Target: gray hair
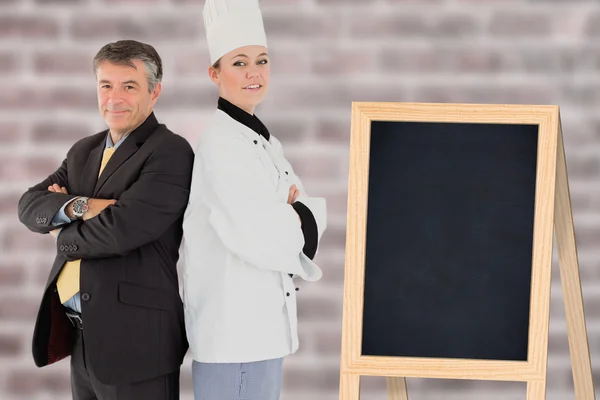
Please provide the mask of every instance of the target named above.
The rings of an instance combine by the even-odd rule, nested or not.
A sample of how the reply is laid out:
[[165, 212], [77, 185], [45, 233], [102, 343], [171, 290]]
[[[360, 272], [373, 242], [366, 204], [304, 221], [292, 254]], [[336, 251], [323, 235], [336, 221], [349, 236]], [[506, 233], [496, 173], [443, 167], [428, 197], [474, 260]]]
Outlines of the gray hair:
[[101, 48], [94, 58], [93, 63], [94, 69], [94, 73], [97, 74], [97, 70], [100, 64], [106, 61], [113, 64], [130, 66], [136, 68], [133, 60], [141, 60], [145, 66], [149, 90], [150, 94], [159, 82], [161, 82], [163, 73], [162, 68], [162, 62], [160, 57], [156, 50], [150, 45], [133, 40], [122, 40], [116, 42], [107, 44]]

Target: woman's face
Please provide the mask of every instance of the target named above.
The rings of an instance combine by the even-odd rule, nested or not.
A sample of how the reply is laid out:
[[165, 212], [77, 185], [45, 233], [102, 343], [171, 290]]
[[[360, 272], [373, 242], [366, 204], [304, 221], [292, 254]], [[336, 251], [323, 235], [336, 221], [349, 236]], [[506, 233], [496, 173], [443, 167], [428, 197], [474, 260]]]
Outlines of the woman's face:
[[226, 54], [220, 59], [218, 69], [213, 66], [209, 67], [209, 75], [212, 81], [216, 83], [219, 89], [220, 96], [251, 114], [254, 114], [254, 109], [264, 98], [266, 94], [268, 86], [270, 74], [270, 66], [266, 48], [264, 46], [252, 45], [238, 48]]

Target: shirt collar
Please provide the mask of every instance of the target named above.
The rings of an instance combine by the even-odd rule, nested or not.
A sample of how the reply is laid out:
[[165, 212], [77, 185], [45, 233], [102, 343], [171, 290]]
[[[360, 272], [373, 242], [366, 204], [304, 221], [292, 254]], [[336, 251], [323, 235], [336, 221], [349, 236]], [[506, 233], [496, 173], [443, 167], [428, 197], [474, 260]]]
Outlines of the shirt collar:
[[225, 99], [219, 96], [218, 103], [218, 109], [219, 109], [229, 115], [233, 119], [242, 124], [246, 126], [269, 141], [270, 134], [266, 126], [254, 115], [250, 114], [244, 110]]

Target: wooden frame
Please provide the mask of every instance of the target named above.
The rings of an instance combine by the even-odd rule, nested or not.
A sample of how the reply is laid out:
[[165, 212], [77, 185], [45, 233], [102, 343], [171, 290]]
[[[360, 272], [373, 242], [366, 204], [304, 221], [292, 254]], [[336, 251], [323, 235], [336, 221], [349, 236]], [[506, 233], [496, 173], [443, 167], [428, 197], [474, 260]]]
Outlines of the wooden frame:
[[[353, 102], [352, 107], [347, 227], [340, 385], [340, 400], [359, 400], [360, 375], [387, 376], [389, 399], [404, 400], [408, 398], [405, 377], [514, 381], [527, 381], [527, 400], [545, 400], [553, 234], [555, 227], [566, 310], [570, 348], [577, 399], [595, 399], [584, 314], [564, 152], [558, 106], [488, 105], [417, 103]], [[365, 266], [366, 218], [368, 187], [371, 121], [448, 122], [479, 123], [531, 124], [539, 126], [530, 305], [530, 313], [527, 361], [512, 361], [361, 356], [361, 348]]]

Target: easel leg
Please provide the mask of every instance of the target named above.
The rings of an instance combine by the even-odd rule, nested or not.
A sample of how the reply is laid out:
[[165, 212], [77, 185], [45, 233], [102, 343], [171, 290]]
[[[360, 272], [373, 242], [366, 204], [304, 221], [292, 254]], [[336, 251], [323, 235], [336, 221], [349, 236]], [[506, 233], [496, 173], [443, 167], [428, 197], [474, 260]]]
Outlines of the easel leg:
[[388, 396], [388, 400], [408, 400], [408, 395], [407, 390], [406, 379], [401, 377], [386, 377]]
[[526, 400], [546, 400], [546, 380], [542, 381], [531, 381], [527, 382], [527, 395]]
[[555, 230], [566, 318], [568, 337], [573, 374], [575, 398], [579, 400], [590, 400], [595, 399], [594, 387], [583, 303], [581, 284], [574, 228], [567, 174], [564, 146], [561, 127], [559, 123], [559, 133], [557, 153], [557, 164], [555, 204]]
[[340, 376], [340, 400], [360, 400], [360, 375], [347, 373], [342, 373]]

